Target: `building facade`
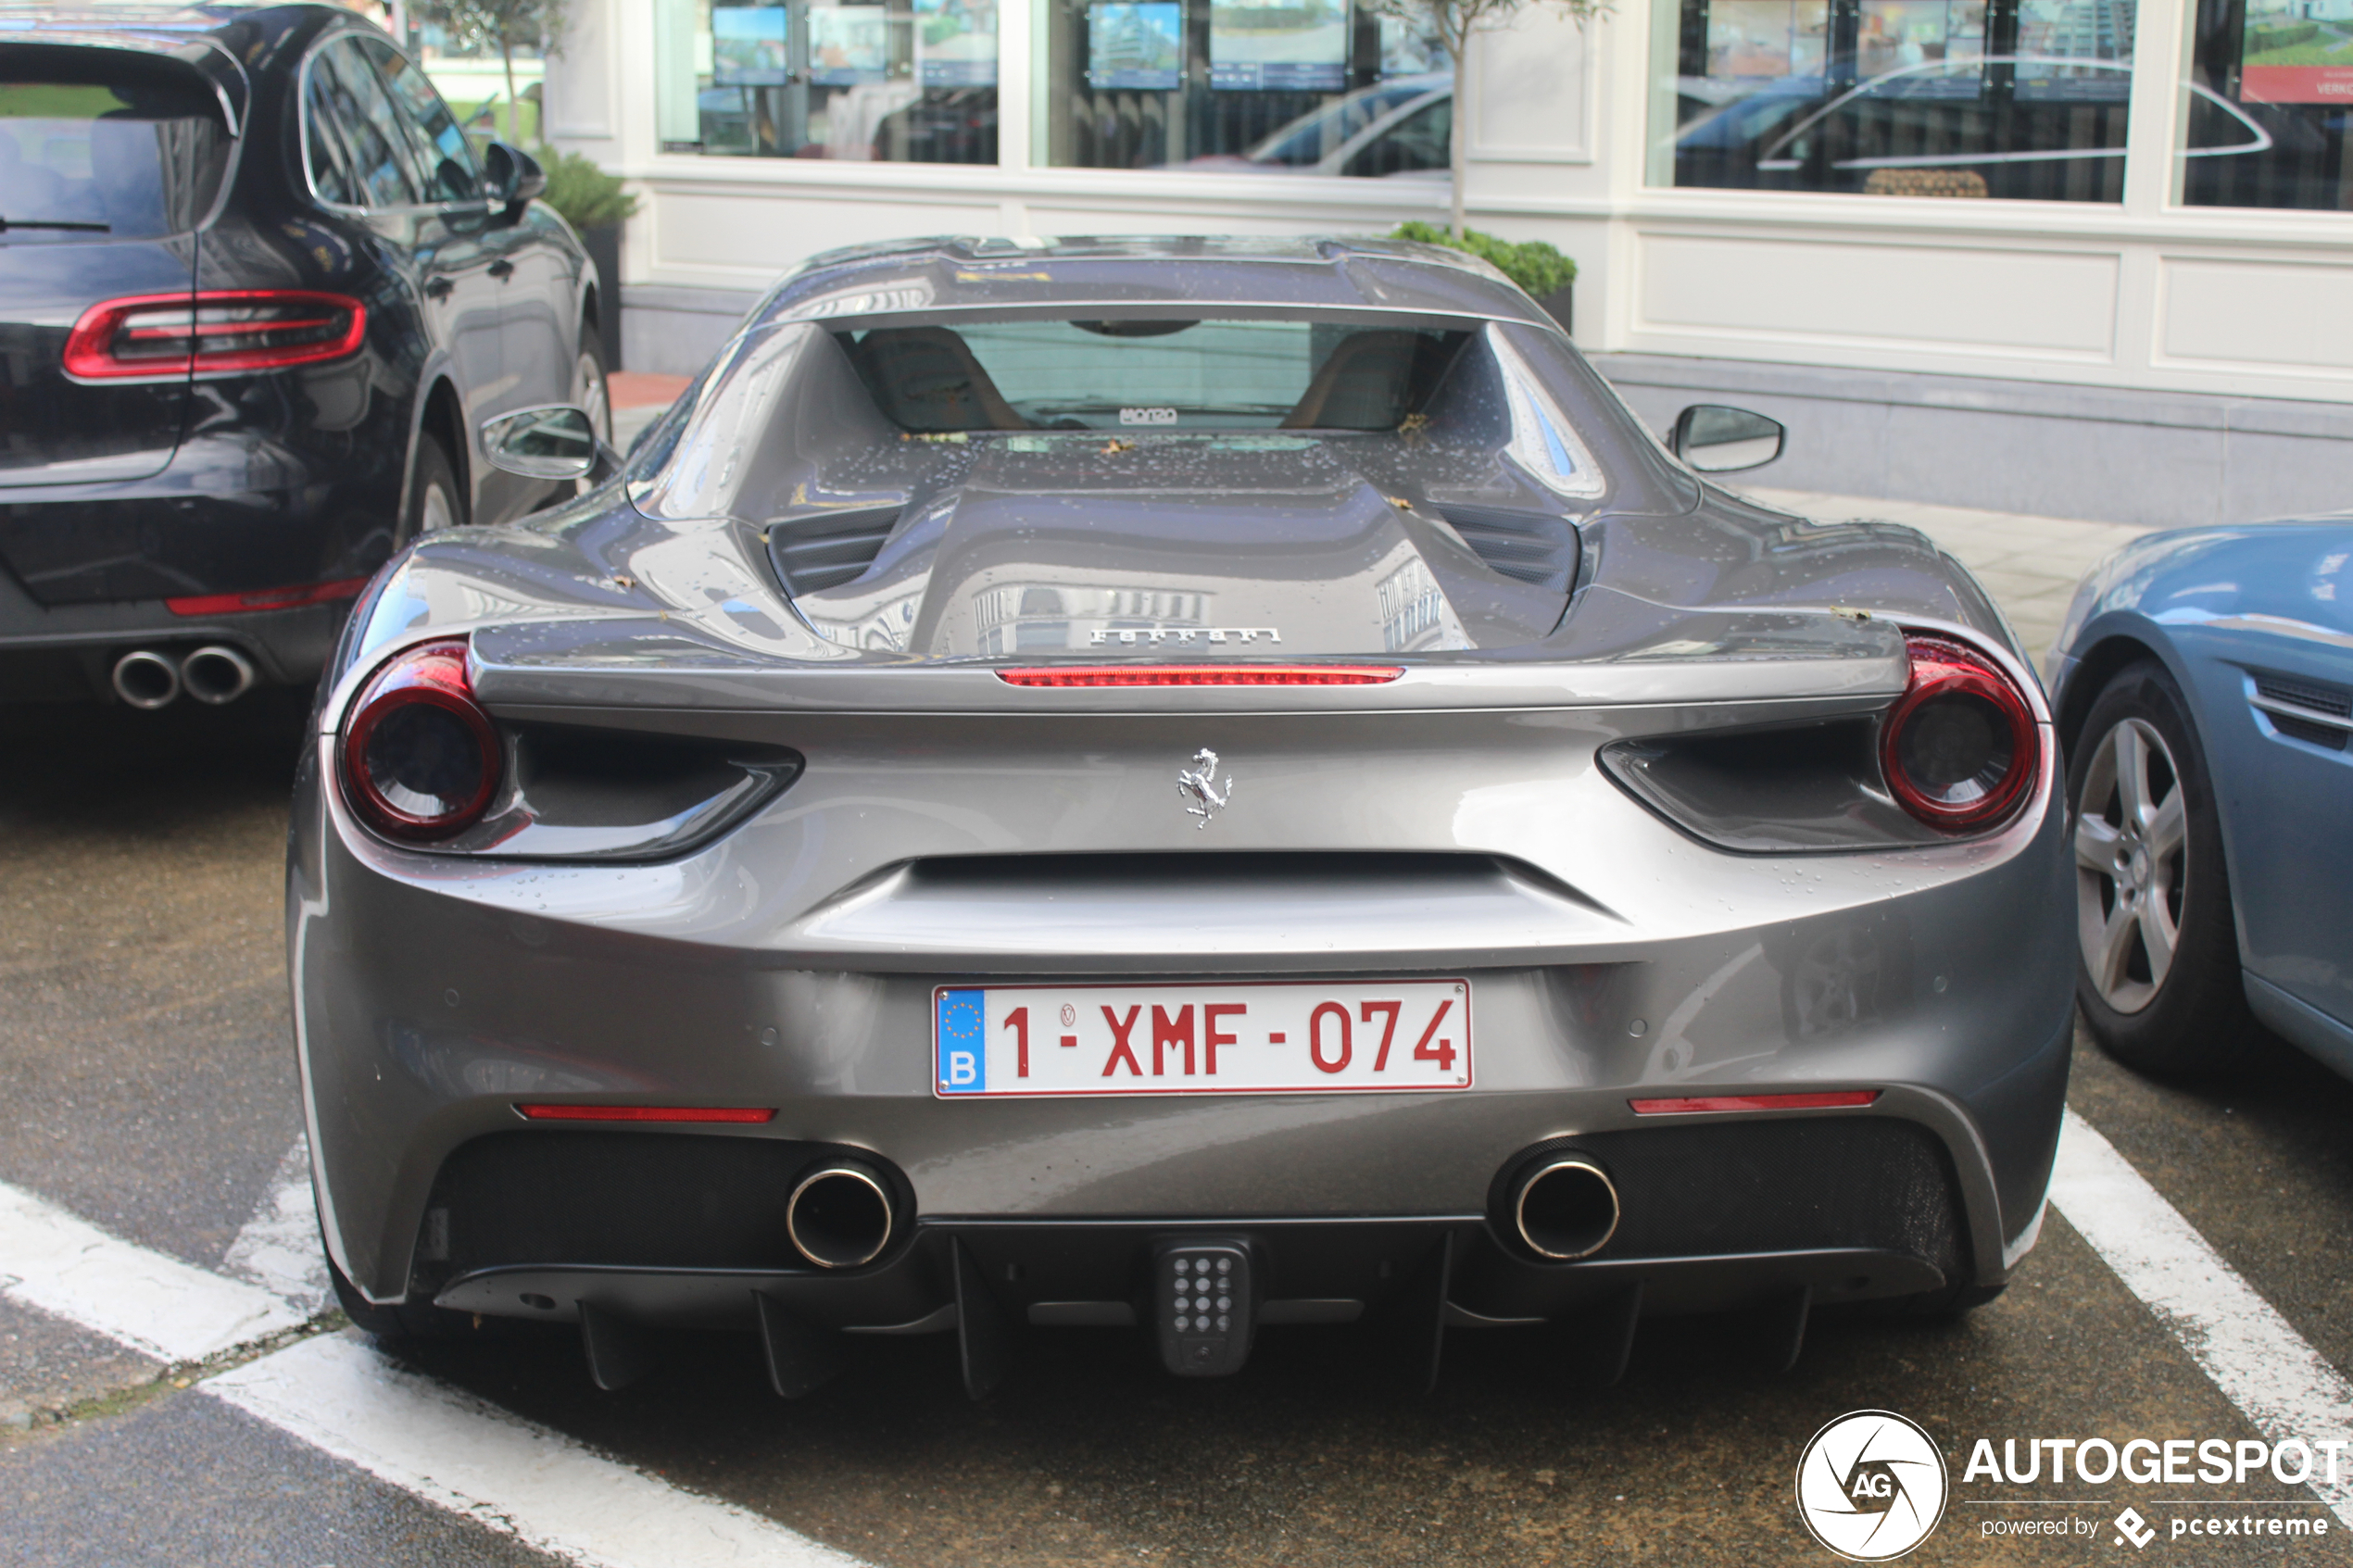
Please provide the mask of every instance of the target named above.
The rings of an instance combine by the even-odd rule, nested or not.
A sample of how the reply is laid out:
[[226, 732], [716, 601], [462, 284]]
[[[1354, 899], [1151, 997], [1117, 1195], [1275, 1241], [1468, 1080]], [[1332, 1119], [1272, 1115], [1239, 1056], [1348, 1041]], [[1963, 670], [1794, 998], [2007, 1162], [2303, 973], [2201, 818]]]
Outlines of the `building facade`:
[[1470, 225], [1514, 238], [1546, 238], [1578, 261], [1574, 333], [1643, 414], [1663, 421], [1688, 401], [1736, 401], [1792, 425], [1791, 451], [1766, 483], [2169, 525], [2353, 507], [2353, 21], [2347, 0], [1628, 0], [1582, 27], [1539, 3], [1473, 48], [1460, 112], [1444, 56], [1416, 27], [1348, 0], [885, 0], [870, 5], [668, 0], [575, 0], [573, 30], [547, 69], [545, 112], [551, 138], [632, 179], [645, 199], [623, 250], [623, 355], [631, 369], [692, 370], [773, 278], [819, 249], [914, 233], [1381, 232], [1408, 218], [1445, 222], [1449, 137], [1465, 134]]

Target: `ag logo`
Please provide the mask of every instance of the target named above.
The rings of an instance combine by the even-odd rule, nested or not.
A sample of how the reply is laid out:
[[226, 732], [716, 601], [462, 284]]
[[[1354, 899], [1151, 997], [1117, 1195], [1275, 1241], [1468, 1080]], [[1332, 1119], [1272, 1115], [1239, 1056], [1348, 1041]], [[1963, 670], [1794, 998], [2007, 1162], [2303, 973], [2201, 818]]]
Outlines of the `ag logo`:
[[1880, 1410], [1852, 1412], [1828, 1424], [1810, 1440], [1799, 1462], [1796, 1491], [1801, 1519], [1817, 1540], [1835, 1554], [1856, 1562], [1883, 1562], [1906, 1555], [1929, 1536], [1942, 1518], [1948, 1497], [1948, 1477], [1942, 1453], [1922, 1429], [1900, 1415]]

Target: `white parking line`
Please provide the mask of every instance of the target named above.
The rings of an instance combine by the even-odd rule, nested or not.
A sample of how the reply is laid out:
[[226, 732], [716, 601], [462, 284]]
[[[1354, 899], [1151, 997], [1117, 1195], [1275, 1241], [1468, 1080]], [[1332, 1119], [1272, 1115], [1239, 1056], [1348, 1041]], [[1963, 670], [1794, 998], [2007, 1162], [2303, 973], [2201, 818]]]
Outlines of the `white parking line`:
[[[2070, 1110], [2066, 1115], [2049, 1197], [2131, 1291], [2151, 1310], [2254, 1427], [2273, 1444], [2294, 1437], [2309, 1443], [2353, 1437], [2353, 1385], [2310, 1346], [2095, 1129]], [[2340, 1464], [2333, 1486], [2316, 1463], [2311, 1487], [2348, 1526], [2353, 1526], [2353, 1476]]]
[[225, 1373], [201, 1385], [207, 1392], [409, 1492], [569, 1562], [606, 1568], [708, 1568], [759, 1562], [766, 1568], [855, 1568], [858, 1562], [743, 1509], [688, 1494], [626, 1466], [598, 1457], [577, 1443], [396, 1364], [349, 1332], [308, 1340]]
[[257, 1285], [233, 1280], [117, 1237], [31, 1194], [0, 1183], [0, 1292], [170, 1363], [201, 1361], [223, 1350], [303, 1323], [311, 1315]]
[[226, 1252], [222, 1266], [225, 1273], [263, 1286], [310, 1317], [327, 1306], [330, 1291], [311, 1185], [307, 1139], [299, 1136], [280, 1162], [271, 1187]]

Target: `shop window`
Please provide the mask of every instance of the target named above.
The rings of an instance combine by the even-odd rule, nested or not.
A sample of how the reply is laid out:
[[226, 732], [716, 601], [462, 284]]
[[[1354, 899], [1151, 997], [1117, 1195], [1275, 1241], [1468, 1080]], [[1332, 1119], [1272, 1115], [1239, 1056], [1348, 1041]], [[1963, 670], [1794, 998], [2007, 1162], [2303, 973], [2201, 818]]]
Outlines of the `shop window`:
[[2196, 0], [2177, 189], [2185, 205], [2353, 210], [2353, 0]]
[[1442, 47], [1416, 30], [1337, 0], [1044, 0], [1048, 67], [1045, 160], [1058, 166], [1317, 174], [1329, 176], [1444, 178], [1449, 167], [1453, 79]]
[[996, 0], [884, 0], [869, 4], [731, 4], [724, 0], [657, 0], [657, 114], [663, 150], [711, 155], [952, 163], [996, 163], [998, 123], [998, 38]]
[[2133, 0], [1655, 0], [1661, 7], [1654, 57], [1673, 61], [1675, 75], [1656, 88], [1652, 182], [1677, 185], [1944, 197], [2120, 201], [2133, 56]]

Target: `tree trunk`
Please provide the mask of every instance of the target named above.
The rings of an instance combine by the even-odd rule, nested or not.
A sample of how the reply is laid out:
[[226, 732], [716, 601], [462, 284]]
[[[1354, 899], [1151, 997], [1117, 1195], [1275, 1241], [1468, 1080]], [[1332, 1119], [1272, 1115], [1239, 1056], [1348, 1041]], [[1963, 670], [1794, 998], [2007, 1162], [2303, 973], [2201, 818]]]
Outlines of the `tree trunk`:
[[509, 106], [509, 141], [517, 146], [521, 145], [520, 124], [520, 102], [516, 93], [510, 44], [502, 36], [500, 42]]
[[1451, 203], [1450, 233], [1459, 242], [1466, 232], [1466, 199], [1468, 106], [1466, 92], [1466, 56], [1469, 40], [1466, 34], [1459, 45], [1450, 49], [1453, 69], [1453, 96], [1449, 133]]

